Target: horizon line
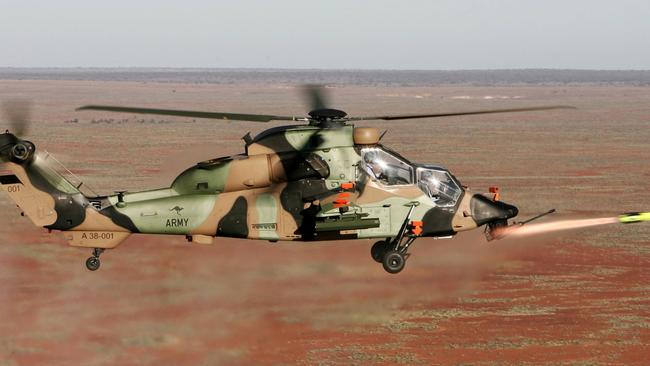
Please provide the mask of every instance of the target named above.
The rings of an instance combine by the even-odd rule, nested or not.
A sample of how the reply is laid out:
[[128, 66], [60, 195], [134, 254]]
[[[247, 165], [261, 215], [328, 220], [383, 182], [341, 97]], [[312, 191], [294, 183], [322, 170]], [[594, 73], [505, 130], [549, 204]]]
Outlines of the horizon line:
[[380, 71], [403, 72], [456, 72], [460, 71], [467, 72], [473, 72], [478, 71], [482, 72], [499, 71], [587, 71], [610, 72], [649, 72], [650, 69], [636, 69], [632, 68], [628, 69], [580, 68], [558, 68], [536, 67], [514, 68], [486, 68], [482, 69], [472, 68], [446, 69], [405, 69], [383, 68], [295, 68], [273, 67], [194, 67], [160, 66], [27, 66], [0, 66], [0, 69], [43, 70], [149, 70], [194, 70], [198, 71], [202, 70], [247, 71], [320, 71], [359, 71], [363, 72]]

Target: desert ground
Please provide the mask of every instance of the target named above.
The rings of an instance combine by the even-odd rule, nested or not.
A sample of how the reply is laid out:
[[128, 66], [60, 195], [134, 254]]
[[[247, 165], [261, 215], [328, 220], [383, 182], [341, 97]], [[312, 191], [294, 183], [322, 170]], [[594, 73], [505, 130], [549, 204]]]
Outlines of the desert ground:
[[[650, 363], [650, 224], [611, 225], [487, 243], [479, 229], [448, 240], [418, 239], [403, 273], [390, 275], [369, 257], [370, 241], [306, 243], [275, 243], [222, 239], [209, 246], [187, 243], [183, 237], [134, 235], [116, 249], [102, 255], [102, 269], [90, 273], [83, 264], [91, 251], [67, 246], [61, 234], [34, 227], [2, 193], [0, 203], [0, 365], [438, 365], [646, 365]], [[447, 165], [464, 184], [480, 192], [498, 184], [503, 200], [518, 205], [522, 219], [555, 207], [554, 219], [611, 217], [626, 211], [650, 211], [650, 86], [579, 85], [449, 86], [336, 86], [329, 88], [333, 105], [353, 115], [408, 113], [555, 104], [574, 105], [576, 110], [363, 123], [388, 130], [383, 142], [412, 161]], [[94, 81], [0, 80], [0, 100], [29, 99], [34, 103], [29, 138], [40, 149], [47, 150], [101, 195], [118, 190], [134, 191], [168, 185], [181, 170], [198, 161], [243, 152], [242, 136], [250, 130], [254, 134], [279, 123], [229, 122], [74, 111], [83, 104], [110, 104], [304, 116], [306, 108], [294, 84], [202, 84]]]

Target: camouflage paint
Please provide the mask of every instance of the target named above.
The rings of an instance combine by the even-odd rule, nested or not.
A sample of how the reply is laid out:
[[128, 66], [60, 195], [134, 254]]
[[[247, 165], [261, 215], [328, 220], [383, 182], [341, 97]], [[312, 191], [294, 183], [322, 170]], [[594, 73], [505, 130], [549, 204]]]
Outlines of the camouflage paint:
[[[423, 221], [421, 236], [445, 236], [473, 228], [490, 221], [490, 212], [477, 223], [473, 218], [474, 202], [491, 205], [487, 199], [475, 200], [467, 193], [452, 207], [439, 207], [415, 184], [386, 186], [370, 177], [360, 168], [362, 145], [355, 144], [353, 125], [336, 125], [329, 127], [303, 125], [279, 127], [265, 131], [246, 144], [246, 153], [202, 162], [180, 174], [168, 188], [98, 197], [86, 197], [56, 171], [48, 167], [37, 154], [24, 161], [15, 161], [10, 148], [21, 141], [10, 134], [0, 135], [0, 157], [12, 174], [0, 174], [3, 188], [37, 225], [56, 230], [81, 232], [67, 237], [74, 246], [114, 247], [130, 233], [218, 236], [270, 240], [304, 240], [370, 238], [391, 238], [396, 236], [404, 223], [410, 207], [415, 205], [409, 221]], [[340, 219], [349, 225], [339, 230], [318, 231], [319, 222], [335, 223]], [[366, 128], [363, 134], [365, 139], [380, 135]], [[378, 220], [378, 227], [368, 227], [369, 220]], [[15, 190], [27, 192], [21, 196]]]

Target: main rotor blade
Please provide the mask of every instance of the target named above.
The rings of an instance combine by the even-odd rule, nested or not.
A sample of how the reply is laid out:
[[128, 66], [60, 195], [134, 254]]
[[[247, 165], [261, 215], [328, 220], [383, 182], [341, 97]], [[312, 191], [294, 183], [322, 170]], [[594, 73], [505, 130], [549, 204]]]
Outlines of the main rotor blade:
[[427, 114], [419, 114], [397, 115], [384, 116], [364, 117], [353, 117], [349, 118], [350, 121], [373, 120], [401, 120], [408, 119], [431, 118], [468, 115], [503, 113], [549, 110], [564, 109], [577, 109], [572, 106], [556, 105], [558, 106], [546, 106], [536, 107], [514, 108], [506, 109], [484, 110], [471, 111], [457, 112], [441, 113]]
[[24, 136], [27, 132], [29, 127], [30, 121], [31, 107], [32, 105], [30, 101], [22, 99], [8, 100], [2, 104], [2, 109], [7, 119], [10, 124], [11, 132], [18, 136]]
[[243, 121], [264, 122], [268, 122], [274, 120], [288, 120], [293, 121], [302, 119], [295, 117], [252, 114], [226, 113], [216, 112], [208, 112], [181, 110], [159, 109], [115, 106], [93, 105], [88, 105], [77, 108], [76, 111], [85, 110], [93, 110], [115, 112], [133, 113], [140, 114], [148, 114], [174, 116], [198, 118], [218, 119]]
[[326, 91], [322, 85], [314, 84], [307, 84], [302, 87], [302, 92], [309, 106], [309, 111], [324, 109], [328, 109], [327, 95]]

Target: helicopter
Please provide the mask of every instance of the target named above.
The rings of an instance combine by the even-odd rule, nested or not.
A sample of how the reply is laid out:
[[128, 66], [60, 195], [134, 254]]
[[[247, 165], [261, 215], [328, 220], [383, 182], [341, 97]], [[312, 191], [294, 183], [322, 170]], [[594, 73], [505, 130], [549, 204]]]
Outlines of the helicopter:
[[475, 193], [465, 186], [447, 169], [441, 166], [413, 163], [380, 142], [383, 135], [376, 127], [355, 127], [355, 121], [426, 119], [467, 115], [539, 111], [572, 108], [566, 105], [437, 113], [349, 117], [345, 111], [328, 107], [322, 88], [308, 85], [305, 89], [311, 105], [306, 117], [178, 110], [99, 105], [87, 105], [76, 109], [137, 114], [148, 114], [237, 121], [286, 121], [292, 124], [267, 129], [253, 137], [248, 133], [244, 138], [244, 153], [202, 161], [186, 169], [167, 187], [136, 192], [118, 191], [111, 195], [89, 194], [49, 161], [49, 155], [37, 150], [35, 144], [22, 138], [27, 121], [24, 116], [8, 111], [13, 130], [0, 134], [0, 161], [5, 166], [0, 172], [0, 186], [34, 224], [52, 231], [61, 231], [71, 246], [92, 249], [92, 254], [85, 262], [87, 270], [96, 271], [100, 266], [100, 256], [105, 250], [115, 248], [132, 234], [183, 235], [190, 242], [209, 244], [217, 237], [242, 238], [274, 242], [367, 239], [377, 240], [370, 250], [371, 257], [389, 273], [396, 274], [404, 269], [411, 245], [420, 237], [449, 238], [460, 232], [483, 227], [488, 240], [500, 239], [499, 229], [509, 226], [508, 220], [518, 215], [518, 207], [501, 201], [497, 187], [486, 193]]

